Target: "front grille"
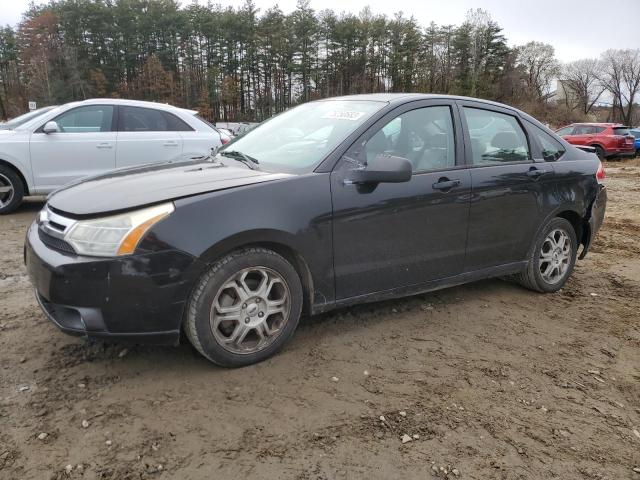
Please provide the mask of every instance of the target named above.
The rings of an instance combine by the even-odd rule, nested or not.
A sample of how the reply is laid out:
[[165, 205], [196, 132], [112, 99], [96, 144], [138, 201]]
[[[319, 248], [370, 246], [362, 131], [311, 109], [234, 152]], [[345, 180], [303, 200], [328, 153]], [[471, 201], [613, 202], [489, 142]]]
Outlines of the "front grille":
[[38, 228], [38, 234], [40, 239], [44, 244], [53, 249], [69, 253], [76, 253], [72, 246], [64, 240], [57, 238], [45, 232], [40, 228]]

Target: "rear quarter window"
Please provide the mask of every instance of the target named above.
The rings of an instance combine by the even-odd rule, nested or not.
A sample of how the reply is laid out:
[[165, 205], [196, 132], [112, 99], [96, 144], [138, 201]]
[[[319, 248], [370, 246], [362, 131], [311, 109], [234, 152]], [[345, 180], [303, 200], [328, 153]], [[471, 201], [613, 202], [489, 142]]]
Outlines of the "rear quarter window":
[[561, 143], [555, 138], [534, 124], [529, 123], [530, 127], [530, 132], [540, 145], [542, 157], [546, 161], [556, 161], [565, 153], [565, 149]]
[[623, 136], [631, 134], [630, 133], [630, 129], [627, 127], [613, 127], [613, 134], [615, 135], [619, 135]]

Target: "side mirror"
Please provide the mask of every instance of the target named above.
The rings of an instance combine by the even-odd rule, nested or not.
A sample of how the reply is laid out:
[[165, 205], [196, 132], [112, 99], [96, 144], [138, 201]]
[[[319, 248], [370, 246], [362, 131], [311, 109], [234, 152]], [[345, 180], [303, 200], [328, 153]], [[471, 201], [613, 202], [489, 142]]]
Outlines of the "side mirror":
[[55, 133], [62, 131], [57, 123], [58, 122], [52, 121], [48, 121], [43, 128], [43, 132], [46, 134]]
[[369, 161], [366, 167], [352, 170], [348, 173], [347, 178], [349, 182], [358, 184], [371, 183], [400, 183], [410, 181], [412, 174], [412, 163], [406, 158], [383, 154], [379, 154], [371, 161]]

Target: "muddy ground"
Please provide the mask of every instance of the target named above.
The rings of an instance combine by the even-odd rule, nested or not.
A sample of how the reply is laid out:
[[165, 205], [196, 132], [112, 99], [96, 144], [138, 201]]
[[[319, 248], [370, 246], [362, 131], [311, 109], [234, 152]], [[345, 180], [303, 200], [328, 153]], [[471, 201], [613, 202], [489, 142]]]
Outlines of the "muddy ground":
[[[606, 222], [591, 255], [581, 262], [565, 288], [555, 295], [538, 295], [497, 279], [405, 299], [352, 308], [304, 320], [291, 343], [281, 354], [259, 365], [235, 370], [218, 369], [194, 353], [189, 346], [158, 348], [92, 344], [62, 334], [46, 320], [35, 303], [22, 261], [23, 235], [43, 202], [29, 202], [16, 214], [0, 218], [0, 478], [5, 479], [290, 479], [425, 479], [430, 477], [480, 479], [640, 479], [640, 409], [640, 161], [608, 163], [609, 205]], [[401, 443], [404, 434], [412, 436], [412, 442]]]

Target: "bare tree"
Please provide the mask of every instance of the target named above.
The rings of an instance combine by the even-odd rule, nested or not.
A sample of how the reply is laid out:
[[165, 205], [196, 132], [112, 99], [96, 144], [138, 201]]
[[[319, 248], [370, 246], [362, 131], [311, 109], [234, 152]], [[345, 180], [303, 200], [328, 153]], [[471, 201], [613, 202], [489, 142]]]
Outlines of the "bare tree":
[[582, 59], [566, 64], [562, 70], [559, 87], [564, 89], [567, 103], [570, 109], [575, 109], [579, 108], [581, 113], [587, 115], [606, 90], [600, 81], [602, 66], [601, 62], [596, 59]]
[[602, 54], [602, 62], [603, 66], [602, 71], [599, 77], [603, 87], [613, 96], [614, 110], [613, 115], [615, 120], [616, 116], [615, 108], [619, 109], [622, 122], [630, 125], [633, 121], [636, 98], [640, 93], [640, 49], [627, 49], [625, 50], [608, 50]]
[[558, 75], [560, 71], [560, 65], [556, 58], [553, 46], [539, 42], [534, 41], [518, 47], [517, 65], [524, 71], [524, 78], [528, 88], [530, 97], [536, 100], [547, 100], [551, 95], [551, 88], [552, 82]]

